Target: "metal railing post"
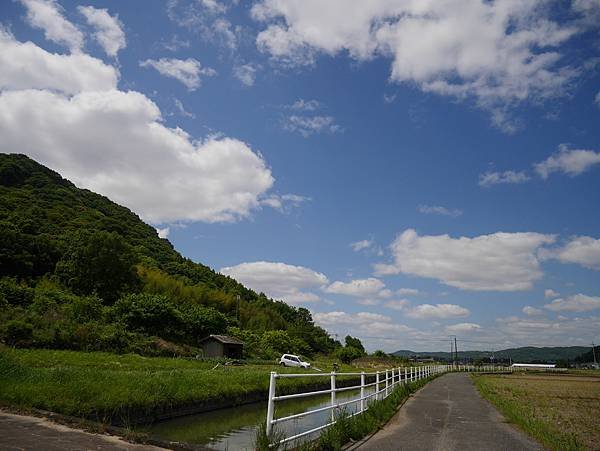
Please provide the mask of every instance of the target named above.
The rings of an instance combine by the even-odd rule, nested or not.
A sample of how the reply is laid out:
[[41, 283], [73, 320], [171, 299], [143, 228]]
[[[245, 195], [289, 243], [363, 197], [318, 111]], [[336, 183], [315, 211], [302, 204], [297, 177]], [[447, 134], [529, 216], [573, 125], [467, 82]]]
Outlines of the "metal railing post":
[[360, 398], [361, 396], [360, 405], [360, 412], [362, 412], [366, 409], [364, 409], [365, 405], [364, 401], [366, 400], [364, 399], [365, 393], [365, 374], [363, 370], [361, 373], [361, 381]]
[[272, 431], [272, 427], [274, 416], [274, 400], [276, 389], [276, 372], [270, 372], [270, 379], [268, 399], [267, 413], [266, 432], [267, 436], [270, 436]]
[[375, 388], [376, 386], [375, 399], [378, 400], [379, 398], [379, 371], [377, 371], [376, 374], [376, 383]]
[[332, 422], [335, 421], [335, 413], [336, 409], [334, 407], [336, 403], [336, 375], [335, 371], [331, 373], [331, 407], [332, 405], [331, 413], [331, 418]]

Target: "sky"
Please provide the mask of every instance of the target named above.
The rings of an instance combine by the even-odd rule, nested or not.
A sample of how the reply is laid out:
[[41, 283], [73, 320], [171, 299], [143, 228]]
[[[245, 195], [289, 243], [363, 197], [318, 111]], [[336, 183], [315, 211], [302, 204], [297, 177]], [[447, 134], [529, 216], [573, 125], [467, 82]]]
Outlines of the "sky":
[[0, 3], [0, 153], [24, 153], [76, 183], [130, 208], [185, 256], [208, 265], [273, 298], [310, 309], [314, 319], [335, 337], [359, 336], [369, 350], [449, 350], [450, 335], [457, 335], [460, 349], [496, 350], [516, 346], [588, 345], [600, 337], [600, 0], [484, 0], [176, 0], [148, 2], [17, 0]]

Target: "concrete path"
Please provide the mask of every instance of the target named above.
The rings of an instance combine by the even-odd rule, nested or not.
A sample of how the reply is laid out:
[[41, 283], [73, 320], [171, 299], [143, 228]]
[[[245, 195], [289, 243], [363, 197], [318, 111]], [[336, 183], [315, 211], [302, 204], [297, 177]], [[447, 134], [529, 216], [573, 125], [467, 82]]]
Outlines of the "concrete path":
[[384, 451], [385, 450], [462, 450], [484, 450], [488, 451], [523, 450], [544, 450], [542, 446], [505, 422], [500, 413], [489, 403], [480, 396], [467, 373], [450, 373], [432, 381], [414, 396], [410, 398], [400, 410], [385, 427], [355, 449]]
[[43, 418], [21, 415], [17, 415], [0, 411], [0, 450], [33, 450], [56, 451], [87, 450], [119, 451], [134, 450], [152, 450], [157, 451], [163, 449], [147, 445], [132, 444], [117, 437], [104, 434], [89, 433], [55, 423]]

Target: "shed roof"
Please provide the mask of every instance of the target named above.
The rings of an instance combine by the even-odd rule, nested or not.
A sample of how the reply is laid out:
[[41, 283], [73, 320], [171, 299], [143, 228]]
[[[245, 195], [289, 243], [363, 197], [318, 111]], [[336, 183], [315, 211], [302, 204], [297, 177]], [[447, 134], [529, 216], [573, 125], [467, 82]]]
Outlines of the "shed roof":
[[214, 335], [212, 334], [200, 340], [200, 343], [204, 342], [210, 339], [213, 339], [218, 341], [224, 344], [235, 344], [242, 345], [245, 343], [244, 342], [234, 337], [223, 335]]

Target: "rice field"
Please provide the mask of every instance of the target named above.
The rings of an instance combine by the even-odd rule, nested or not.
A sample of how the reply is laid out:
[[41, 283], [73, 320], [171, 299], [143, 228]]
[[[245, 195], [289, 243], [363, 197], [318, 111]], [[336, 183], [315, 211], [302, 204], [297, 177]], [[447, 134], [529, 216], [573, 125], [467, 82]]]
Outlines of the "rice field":
[[474, 376], [475, 384], [483, 396], [498, 408], [509, 421], [515, 424], [547, 447], [554, 450], [600, 450], [600, 373], [590, 371], [574, 374], [523, 374]]

